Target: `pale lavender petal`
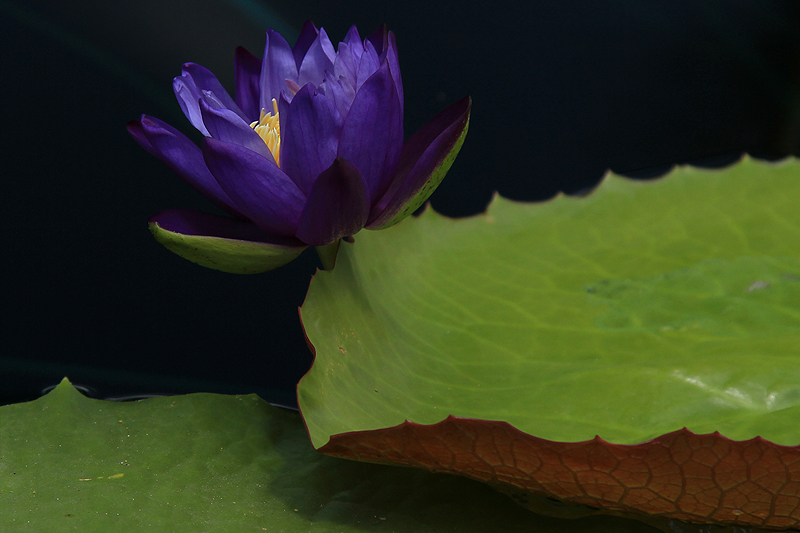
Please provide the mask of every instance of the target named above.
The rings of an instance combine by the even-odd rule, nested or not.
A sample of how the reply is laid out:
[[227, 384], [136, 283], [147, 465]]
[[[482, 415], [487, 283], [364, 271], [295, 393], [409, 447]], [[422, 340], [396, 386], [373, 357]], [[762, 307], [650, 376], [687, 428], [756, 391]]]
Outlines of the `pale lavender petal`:
[[357, 67], [364, 51], [364, 47], [357, 30], [353, 25], [348, 32], [343, 42], [339, 43], [337, 56], [334, 61], [334, 74], [338, 77], [344, 77], [350, 80], [353, 85], [355, 85], [357, 72]]
[[314, 181], [320, 173], [331, 165], [336, 156], [337, 148], [342, 126], [342, 119], [330, 100], [316, 91], [311, 84], [307, 84], [295, 95], [285, 114], [283, 110], [280, 111], [282, 140], [280, 161], [281, 167], [294, 181], [303, 192], [308, 194]]
[[347, 43], [339, 43], [337, 58], [334, 61], [334, 67], [333, 71], [336, 76], [352, 80], [353, 85], [355, 82], [358, 62], [360, 61], [360, 54], [357, 58], [352, 51], [352, 47]]
[[[331, 100], [339, 113], [343, 118], [347, 115], [354, 96], [354, 92], [351, 85], [344, 78], [336, 79], [335, 75], [329, 71], [325, 72], [325, 81], [318, 88], [321, 93], [325, 94], [326, 97]], [[349, 93], [342, 85], [343, 80], [349, 89]]]
[[210, 93], [225, 107], [233, 111], [245, 120], [246, 116], [224, 88], [213, 73], [204, 67], [195, 63], [187, 63], [183, 65], [182, 72], [184, 76], [188, 76], [193, 80], [197, 90], [201, 94]]
[[389, 70], [388, 63], [384, 62], [375, 74], [367, 80], [357, 93], [343, 126], [338, 152], [339, 156], [345, 158], [358, 168], [368, 184], [371, 202], [377, 201], [386, 191], [398, 163], [403, 142], [403, 119], [397, 93]]
[[294, 234], [305, 200], [305, 196], [285, 173], [265, 158], [241, 146], [216, 140], [211, 137], [203, 140], [203, 155], [207, 166], [222, 188], [236, 204], [240, 211], [264, 231], [279, 236], [289, 236]]
[[348, 112], [355, 97], [356, 91], [355, 87], [352, 82], [348, 79], [344, 77], [340, 77], [338, 80], [345, 96], [346, 101], [348, 102], [347, 107]]
[[203, 123], [201, 113], [199, 106], [199, 101], [202, 95], [198, 89], [193, 79], [188, 74], [184, 74], [173, 79], [173, 91], [184, 114], [193, 126], [205, 136], [209, 135], [208, 131]]
[[349, 29], [344, 39], [343, 38], [343, 43], [353, 46], [360, 46], [363, 52], [363, 44], [360, 36], [356, 26], [352, 25]]
[[[369, 227], [380, 227], [394, 218], [403, 210], [411, 212], [424, 202], [433, 192], [443, 176], [438, 176], [439, 181], [431, 182], [432, 175], [444, 165], [448, 168], [457, 152], [458, 144], [462, 138], [468, 125], [471, 106], [471, 98], [467, 97], [447, 108], [426, 124], [409, 139], [404, 146], [394, 179], [383, 198], [373, 206], [370, 216]], [[412, 206], [406, 206], [412, 199], [416, 200]]]
[[327, 70], [333, 70], [333, 61], [336, 57], [336, 53], [331, 42], [323, 28], [308, 50], [298, 68], [299, 72], [297, 81], [298, 85], [302, 86], [308, 83], [313, 83], [315, 86], [320, 84], [324, 78], [324, 72]]
[[244, 114], [246, 120], [250, 122], [258, 120], [260, 113], [259, 101], [260, 95], [260, 90], [259, 86], [261, 67], [261, 60], [242, 47], [237, 47], [235, 55], [235, 101]]
[[357, 92], [361, 87], [377, 70], [381, 65], [379, 56], [371, 42], [366, 41], [364, 51], [357, 66], [356, 79], [355, 87]]
[[311, 20], [307, 20], [304, 24], [299, 36], [292, 49], [293, 55], [297, 68], [299, 69], [304, 57], [313, 43], [317, 38], [319, 32]]
[[211, 136], [218, 140], [238, 144], [253, 151], [275, 163], [273, 156], [263, 139], [255, 132], [253, 128], [233, 111], [216, 106], [205, 99], [201, 99], [200, 104], [203, 120]]
[[[141, 120], [130, 123], [127, 128], [138, 142], [146, 149], [162, 161], [192, 187], [223, 209], [240, 217], [244, 217], [229, 196], [222, 189], [209, 171], [203, 159], [201, 151], [195, 144], [179, 131], [162, 121], [153, 117], [142, 115]], [[145, 139], [147, 144], [141, 141]]]
[[286, 80], [297, 81], [298, 72], [291, 48], [284, 38], [274, 30], [269, 29], [266, 34], [266, 43], [261, 72], [260, 85], [261, 92], [259, 105], [261, 109], [272, 110], [272, 98], [278, 99], [282, 91], [286, 89]]
[[316, 246], [322, 246], [334, 242], [343, 237], [355, 234], [363, 228], [367, 220], [370, 205], [368, 200], [366, 184], [358, 169], [342, 158], [337, 158], [330, 167], [322, 172], [314, 183], [299, 221], [296, 236], [305, 243]]

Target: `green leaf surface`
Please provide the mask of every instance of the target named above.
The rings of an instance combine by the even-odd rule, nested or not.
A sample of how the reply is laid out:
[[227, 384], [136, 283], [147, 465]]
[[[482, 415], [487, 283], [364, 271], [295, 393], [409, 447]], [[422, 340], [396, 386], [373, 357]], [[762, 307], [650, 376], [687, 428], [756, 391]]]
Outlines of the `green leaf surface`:
[[[800, 209], [800, 165], [795, 159], [773, 164], [746, 159], [722, 171], [683, 167], [654, 182], [637, 182], [611, 175], [587, 198], [557, 197], [544, 203], [524, 204], [496, 198], [485, 215], [454, 221], [431, 211], [379, 234], [360, 233], [354, 245], [343, 244], [335, 271], [317, 273], [301, 311], [306, 333], [316, 352], [315, 363], [298, 388], [299, 403], [315, 447], [321, 448], [335, 435], [348, 440], [330, 443], [367, 460], [386, 461], [421, 442], [416, 457], [408, 454], [395, 462], [422, 465], [432, 456], [430, 468], [444, 470], [459, 459], [444, 433], [431, 433], [415, 443], [399, 439], [408, 424], [434, 425], [451, 416], [477, 421], [463, 434], [494, 435], [482, 421], [504, 421], [525, 434], [556, 443], [576, 443], [602, 437], [614, 455], [614, 445], [634, 445], [686, 428], [698, 435], [719, 432], [735, 442], [760, 437], [776, 445], [800, 445]], [[741, 465], [743, 478], [731, 478], [730, 492], [712, 495], [706, 504], [669, 501], [688, 517], [710, 517], [720, 504], [732, 519], [750, 513], [751, 523], [797, 524], [797, 497], [779, 491], [795, 491], [794, 459], [787, 462], [775, 446], [764, 452], [760, 441], [734, 446], [718, 440], [731, 456], [706, 457], [675, 476], [707, 481], [719, 493], [714, 461]], [[776, 487], [735, 488], [749, 479], [755, 459], [748, 449], [768, 454]], [[792, 497], [774, 523], [770, 503], [784, 496]], [[357, 453], [358, 432], [382, 429]], [[507, 442], [488, 440], [489, 454], [496, 459]], [[754, 498], [765, 501], [761, 509], [743, 510]], [[642, 471], [653, 477], [653, 465], [644, 464]], [[606, 490], [594, 480], [595, 496]], [[652, 488], [641, 500], [656, 499]]]
[[575, 521], [540, 517], [516, 505], [510, 499], [475, 481], [409, 469], [364, 464], [323, 456], [312, 449], [299, 414], [273, 407], [255, 396], [227, 396], [207, 394], [157, 398], [128, 404], [86, 399], [65, 381], [49, 395], [32, 402], [0, 407], [0, 529], [4, 532], [85, 531], [225, 532], [400, 532], [577, 532], [653, 533], [652, 527], [615, 517], [592, 517]]

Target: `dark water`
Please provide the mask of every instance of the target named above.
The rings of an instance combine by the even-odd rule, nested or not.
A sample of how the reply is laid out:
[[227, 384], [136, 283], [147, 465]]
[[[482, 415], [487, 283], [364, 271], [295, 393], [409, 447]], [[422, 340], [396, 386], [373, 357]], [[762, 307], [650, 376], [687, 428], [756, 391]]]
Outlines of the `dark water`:
[[103, 2], [87, 0], [73, 2], [0, 0], [2, 123], [0, 145], [3, 159], [2, 234], [3, 317], [0, 327], [0, 403], [28, 399], [66, 375], [99, 396], [200, 391], [257, 392], [274, 401], [292, 403], [293, 386], [311, 363], [296, 313], [318, 261], [312, 253], [273, 273], [246, 277], [205, 270], [173, 255], [154, 242], [144, 222], [151, 214], [169, 207], [208, 209], [209, 204], [129, 138], [123, 125], [144, 111], [189, 131], [169, 86], [183, 62], [194, 61], [209, 67], [232, 89], [233, 49], [241, 43], [260, 56], [266, 26], [275, 26], [293, 41], [304, 19], [311, 18], [337, 42], [354, 22], [366, 34], [385, 22], [397, 35], [406, 96], [406, 131], [408, 135], [443, 108], [468, 93], [474, 100], [470, 133], [458, 160], [432, 200], [435, 209], [455, 217], [481, 212], [495, 189], [514, 199], [536, 200], [592, 187], [607, 168], [641, 177], [653, 177], [678, 162], [725, 163], [744, 151], [772, 158], [800, 151], [800, 2], [753, 0], [479, 2], [475, 1], [329, 2], [310, 0], [276, 3], [241, 0]]

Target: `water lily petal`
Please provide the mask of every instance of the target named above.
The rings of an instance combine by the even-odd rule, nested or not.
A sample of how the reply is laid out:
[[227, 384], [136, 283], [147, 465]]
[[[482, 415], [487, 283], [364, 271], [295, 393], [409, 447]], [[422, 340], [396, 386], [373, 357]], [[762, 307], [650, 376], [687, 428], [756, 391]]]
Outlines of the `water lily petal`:
[[289, 178], [276, 165], [257, 153], [238, 145], [221, 141], [211, 138], [204, 138], [202, 151], [207, 166], [221, 187], [236, 204], [242, 213], [264, 231], [279, 236], [293, 235], [306, 197]]
[[329, 244], [343, 237], [355, 234], [363, 228], [369, 213], [369, 203], [366, 182], [357, 168], [343, 158], [337, 158], [329, 168], [322, 172], [314, 183], [299, 221], [296, 236], [307, 244], [318, 246]]
[[235, 101], [244, 114], [246, 121], [251, 122], [259, 119], [260, 112], [259, 102], [260, 96], [260, 87], [259, 87], [261, 68], [261, 60], [241, 46], [236, 48], [235, 57]]
[[348, 160], [359, 169], [369, 186], [370, 199], [373, 203], [384, 194], [393, 175], [400, 156], [403, 140], [403, 119], [399, 100], [389, 68], [388, 63], [384, 62], [378, 70], [368, 79], [357, 93], [344, 122], [339, 146], [338, 155]]
[[364, 46], [364, 52], [362, 53], [356, 68], [356, 78], [355, 87], [357, 91], [360, 90], [361, 86], [377, 71], [381, 64], [379, 55], [370, 41], [365, 41]]
[[261, 92], [259, 105], [261, 109], [272, 110], [272, 98], [278, 99], [282, 91], [286, 89], [286, 80], [297, 81], [298, 71], [291, 48], [284, 38], [274, 30], [269, 29], [266, 34], [266, 43], [261, 72], [260, 83]]
[[[132, 120], [127, 123], [126, 128], [129, 133], [146, 151], [155, 156], [159, 157], [159, 154], [150, 142], [143, 129], [140, 120]], [[141, 117], [144, 118], [145, 114]]]
[[253, 128], [233, 111], [219, 107], [204, 98], [200, 100], [200, 105], [203, 121], [211, 137], [221, 141], [237, 144], [249, 149], [268, 159], [275, 165], [274, 157], [264, 141]]
[[311, 46], [317, 38], [319, 31], [311, 20], [307, 20], [304, 24], [292, 50], [295, 63], [299, 71], [303, 59]]
[[281, 118], [281, 146], [284, 146], [286, 126], [286, 121], [289, 114], [289, 108], [294, 94], [290, 94], [287, 90], [283, 90], [280, 94], [277, 100], [278, 104], [279, 115]]
[[384, 24], [367, 37], [366, 41], [368, 41], [372, 44], [379, 56], [383, 59], [385, 56], [385, 52], [388, 46], [388, 27]]
[[231, 273], [249, 274], [263, 272], [274, 269], [296, 258], [307, 247], [296, 240], [275, 237], [263, 232], [252, 222], [189, 210], [173, 209], [160, 212], [149, 219], [148, 224], [156, 240], [171, 251], [202, 266]]
[[173, 91], [184, 114], [192, 125], [205, 136], [209, 134], [203, 122], [199, 104], [202, 94], [197, 87], [195, 82], [188, 74], [183, 74], [173, 79]]
[[399, 59], [397, 51], [396, 39], [394, 33], [388, 30], [385, 24], [366, 39], [374, 46], [380, 62], [388, 61], [389, 65], [398, 93], [402, 108], [404, 98], [402, 80], [400, 72]]
[[423, 204], [441, 182], [459, 151], [467, 132], [471, 107], [471, 99], [467, 97], [452, 105], [440, 113], [424, 126], [407, 141], [404, 147], [394, 180], [383, 198], [373, 206], [367, 229], [383, 229], [398, 222], [412, 213]]
[[281, 167], [294, 181], [303, 192], [308, 194], [314, 181], [321, 172], [330, 166], [337, 154], [337, 148], [342, 127], [342, 119], [330, 99], [317, 92], [311, 84], [307, 84], [295, 95], [285, 112], [279, 105], [281, 120], [281, 150], [280, 161]]
[[244, 217], [229, 196], [221, 188], [206, 166], [200, 149], [189, 139], [185, 135], [166, 123], [154, 117], [143, 115], [139, 121], [133, 121], [128, 124], [128, 130], [132, 135], [143, 147], [162, 161], [192, 187], [226, 211], [240, 217]]
[[199, 91], [198, 100], [201, 95], [209, 93], [225, 107], [233, 111], [245, 120], [246, 116], [224, 88], [212, 72], [198, 64], [189, 62], [183, 65], [182, 72], [184, 77], [188, 77], [193, 80], [197, 91]]
[[401, 113], [403, 112], [404, 104], [404, 97], [402, 80], [395, 36], [393, 32], [389, 31], [388, 34], [388, 47], [386, 51], [386, 60], [388, 61], [391, 74], [394, 81], [401, 107]]
[[312, 83], [316, 86], [322, 82], [325, 70], [333, 70], [333, 61], [336, 57], [336, 52], [328, 36], [324, 29], [320, 29], [318, 36], [311, 45], [298, 68], [298, 85], [302, 86], [308, 83]]
[[[325, 76], [325, 80], [318, 88], [327, 98], [331, 100], [341, 117], [346, 117], [352, 102], [355, 93], [347, 80], [343, 78], [337, 79], [332, 72], [326, 71]], [[342, 86], [343, 82], [348, 86], [347, 90]]]
[[352, 85], [355, 86], [358, 67], [364, 48], [357, 30], [354, 25], [349, 31], [343, 42], [339, 43], [337, 56], [334, 61], [334, 67], [333, 72], [337, 78], [342, 77], [349, 79]]

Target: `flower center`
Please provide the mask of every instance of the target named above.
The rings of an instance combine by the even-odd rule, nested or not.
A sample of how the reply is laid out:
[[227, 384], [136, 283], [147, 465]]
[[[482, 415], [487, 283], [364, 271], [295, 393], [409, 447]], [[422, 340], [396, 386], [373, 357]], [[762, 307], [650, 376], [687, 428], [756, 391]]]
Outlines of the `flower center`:
[[273, 97], [272, 102], [273, 111], [268, 113], [265, 109], [261, 109], [260, 118], [256, 121], [250, 124], [250, 125], [263, 140], [274, 157], [275, 162], [279, 167], [280, 143], [280, 125], [277, 100]]

